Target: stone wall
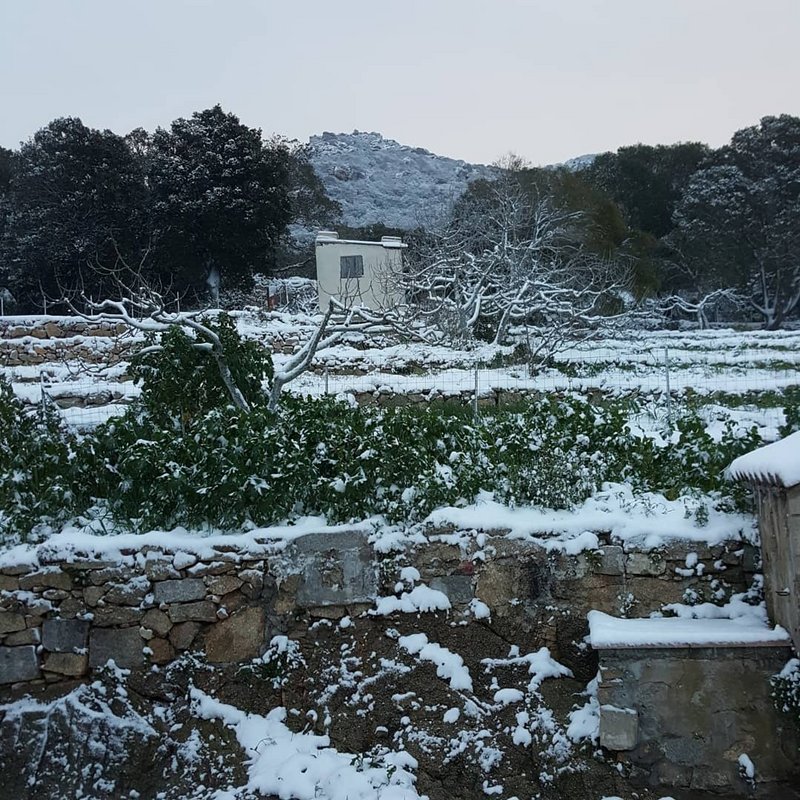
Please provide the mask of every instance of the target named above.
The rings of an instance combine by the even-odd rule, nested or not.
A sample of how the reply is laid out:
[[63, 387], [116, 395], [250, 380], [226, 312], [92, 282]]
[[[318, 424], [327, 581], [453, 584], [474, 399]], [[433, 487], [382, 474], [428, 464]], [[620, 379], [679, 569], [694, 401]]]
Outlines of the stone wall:
[[125, 324], [95, 323], [75, 318], [45, 318], [35, 321], [30, 321], [0, 318], [0, 365], [11, 367], [25, 365], [41, 365], [54, 362], [61, 363], [65, 361], [82, 361], [88, 364], [98, 364], [113, 365], [129, 357], [131, 350], [131, 339], [119, 338], [129, 331]]
[[739, 756], [746, 754], [755, 764], [757, 782], [784, 781], [798, 774], [798, 733], [789, 716], [777, 712], [770, 697], [770, 677], [780, 671], [792, 653], [788, 647], [764, 646], [748, 647], [617, 649], [601, 652], [598, 697], [600, 705], [600, 745], [623, 752], [626, 759], [636, 766], [643, 782], [677, 789], [716, 790], [737, 787], [745, 791], [748, 785], [739, 775]]
[[33, 567], [22, 565], [0, 568], [0, 684], [23, 688], [83, 677], [112, 658], [119, 667], [134, 668], [169, 662], [179, 653], [199, 646], [211, 662], [243, 660], [257, 656], [265, 644], [267, 601], [270, 579], [263, 560], [221, 552], [204, 561], [186, 553], [171, 554], [152, 550], [144, 554], [126, 553], [122, 564], [97, 558], [83, 557], [40, 563]]
[[[500, 634], [530, 641], [530, 646], [547, 646], [582, 679], [590, 680], [596, 671], [596, 657], [583, 645], [587, 611], [593, 608], [615, 614], [643, 615], [690, 595], [697, 599], [719, 599], [745, 588], [753, 552], [739, 543], [711, 548], [693, 544], [675, 545], [650, 552], [626, 551], [618, 544], [575, 555], [552, 552], [537, 544], [490, 536], [479, 549], [474, 539], [448, 531], [434, 532], [426, 545], [392, 554], [375, 553], [363, 531], [303, 535], [287, 545], [266, 540], [238, 550], [234, 544], [203, 549], [203, 557], [150, 547], [122, 550], [119, 560], [107, 560], [92, 554], [48, 555], [47, 544], [38, 549], [35, 563], [0, 566], [0, 686], [19, 690], [84, 677], [111, 658], [120, 666], [133, 668], [170, 662], [181, 652], [198, 649], [211, 662], [243, 662], [261, 654], [274, 634], [301, 632], [312, 617], [334, 619], [361, 614], [373, 607], [376, 596], [393, 595], [401, 567], [414, 565], [429, 586], [446, 594], [455, 610], [464, 609], [476, 597], [492, 610], [491, 626]], [[702, 568], [685, 569], [686, 551], [696, 552]]]

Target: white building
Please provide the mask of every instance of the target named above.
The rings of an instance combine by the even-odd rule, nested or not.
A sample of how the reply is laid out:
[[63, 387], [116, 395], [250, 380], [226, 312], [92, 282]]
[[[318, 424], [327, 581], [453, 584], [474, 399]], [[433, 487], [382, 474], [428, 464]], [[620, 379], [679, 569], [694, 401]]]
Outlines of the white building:
[[375, 310], [387, 309], [404, 301], [404, 294], [398, 279], [402, 270], [402, 252], [407, 246], [399, 237], [385, 236], [378, 242], [339, 239], [338, 233], [330, 231], [319, 231], [315, 243], [317, 281], [320, 310], [327, 310], [331, 298], [335, 298], [348, 307], [365, 306]]

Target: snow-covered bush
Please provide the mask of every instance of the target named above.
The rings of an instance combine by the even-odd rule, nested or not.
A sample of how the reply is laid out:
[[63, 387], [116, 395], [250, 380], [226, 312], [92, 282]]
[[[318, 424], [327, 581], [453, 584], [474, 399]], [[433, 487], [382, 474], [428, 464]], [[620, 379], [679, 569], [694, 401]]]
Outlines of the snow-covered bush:
[[180, 328], [169, 329], [131, 368], [142, 383], [142, 394], [123, 417], [114, 418], [77, 441], [48, 418], [40, 425], [25, 414], [6, 386], [1, 393], [0, 433], [9, 444], [0, 455], [0, 534], [104, 508], [120, 526], [142, 529], [213, 525], [227, 529], [250, 523], [265, 525], [314, 513], [338, 523], [380, 514], [393, 522], [418, 522], [439, 507], [471, 504], [482, 490], [501, 503], [567, 509], [583, 502], [605, 482], [629, 482], [636, 490], [662, 492], [671, 500], [683, 494], [707, 494], [711, 504], [730, 506], [744, 501], [739, 489], [725, 480], [724, 469], [734, 458], [760, 444], [755, 430], [742, 433], [731, 422], [716, 441], [696, 416], [679, 417], [671, 442], [665, 446], [632, 432], [626, 423], [634, 409], [632, 401], [612, 400], [597, 402], [581, 396], [547, 396], [531, 399], [519, 410], [501, 410], [475, 421], [469, 411], [442, 406], [391, 408], [356, 408], [328, 397], [317, 399], [288, 397], [276, 412], [269, 409], [265, 384], [273, 373], [270, 356], [258, 343], [242, 341], [227, 316], [207, 323], [221, 343], [217, 349], [246, 402], [235, 406], [216, 361]]
[[569, 508], [582, 502], [607, 481], [627, 481], [643, 491], [660, 491], [673, 498], [688, 493], [717, 492], [717, 502], [732, 505], [734, 487], [726, 482], [722, 471], [732, 458], [751, 447], [751, 433], [740, 439], [732, 429], [717, 443], [690, 417], [680, 423], [678, 442], [666, 447], [630, 433], [626, 425], [627, 408], [619, 403], [600, 408], [581, 398], [536, 400], [521, 412], [502, 412], [475, 423], [462, 412], [433, 407], [384, 409], [355, 408], [329, 398], [315, 400], [289, 398], [276, 414], [260, 406], [248, 412], [220, 406], [175, 424], [140, 408], [99, 428], [94, 440], [96, 496], [104, 498], [115, 517], [146, 528], [210, 523], [227, 528], [249, 522], [264, 525], [306, 514], [320, 514], [337, 523], [381, 514], [392, 521], [419, 521], [436, 508], [471, 503], [481, 490], [493, 492], [496, 500], [510, 505], [531, 504], [552, 508]]
[[140, 355], [133, 359], [130, 370], [133, 377], [142, 384], [140, 403], [149, 415], [160, 420], [160, 424], [167, 425], [170, 420], [177, 428], [188, 418], [194, 418], [213, 408], [225, 407], [230, 400], [229, 393], [223, 381], [217, 359], [224, 360], [233, 381], [249, 405], [256, 406], [267, 402], [262, 383], [273, 376], [271, 355], [265, 347], [258, 342], [243, 339], [238, 333], [231, 317], [223, 313], [213, 319], [201, 317], [198, 321], [219, 338], [223, 351], [218, 354], [201, 349], [204, 345], [188, 335], [187, 330], [179, 325], [174, 325], [160, 335], [160, 339], [150, 338]]
[[0, 378], [0, 494], [0, 542], [26, 538], [36, 525], [54, 523], [71, 516], [80, 498], [75, 495], [85, 484], [79, 478], [80, 461], [76, 456], [76, 443], [73, 437], [61, 428], [56, 414], [49, 411], [37, 416], [24, 408], [4, 379]]
[[781, 671], [770, 679], [773, 700], [777, 709], [789, 715], [800, 729], [800, 659], [794, 658], [789, 660]]

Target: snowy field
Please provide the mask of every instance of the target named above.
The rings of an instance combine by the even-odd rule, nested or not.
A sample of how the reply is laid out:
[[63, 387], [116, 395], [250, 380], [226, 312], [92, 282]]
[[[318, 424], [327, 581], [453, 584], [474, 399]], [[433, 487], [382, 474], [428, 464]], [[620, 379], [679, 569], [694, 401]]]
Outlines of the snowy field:
[[[800, 331], [736, 331], [728, 328], [707, 331], [633, 331], [614, 337], [580, 342], [560, 349], [548, 365], [532, 371], [514, 348], [479, 344], [467, 349], [420, 344], [399, 344], [385, 338], [375, 341], [354, 333], [344, 342], [319, 352], [312, 368], [286, 387], [291, 392], [304, 395], [355, 396], [361, 403], [397, 395], [419, 401], [452, 397], [467, 403], [476, 393], [487, 404], [528, 392], [576, 392], [652, 399], [663, 403], [668, 394], [674, 400], [734, 407], [763, 427], [776, 428], [785, 389], [799, 385]], [[27, 337], [0, 340], [0, 346], [37, 354], [40, 363], [13, 364], [6, 349], [0, 351], [0, 373], [12, 383], [15, 393], [30, 404], [40, 403], [43, 394], [52, 399], [70, 425], [89, 427], [121, 411], [139, 391], [126, 376], [126, 362], [109, 363], [117, 341], [109, 337], [83, 336], [55, 339]], [[308, 315], [246, 311], [235, 313], [242, 334], [274, 346], [276, 367], [288, 360], [288, 352], [311, 335], [316, 319]], [[136, 345], [136, 337], [127, 337], [126, 346]], [[37, 318], [27, 318], [19, 323], [33, 324]]]

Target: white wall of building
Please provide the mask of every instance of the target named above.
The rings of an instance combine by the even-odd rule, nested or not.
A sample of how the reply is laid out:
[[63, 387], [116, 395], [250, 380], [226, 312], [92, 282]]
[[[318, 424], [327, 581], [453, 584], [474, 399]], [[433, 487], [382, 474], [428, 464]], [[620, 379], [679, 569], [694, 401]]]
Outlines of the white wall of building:
[[[390, 308], [404, 301], [404, 293], [398, 286], [397, 279], [402, 269], [402, 252], [407, 246], [397, 237], [383, 237], [380, 242], [341, 240], [335, 232], [323, 231], [317, 235], [315, 243], [317, 280], [320, 310], [327, 310], [331, 298], [336, 298], [348, 307], [363, 305], [374, 310]], [[343, 277], [342, 257], [360, 256], [364, 274], [358, 277]]]

